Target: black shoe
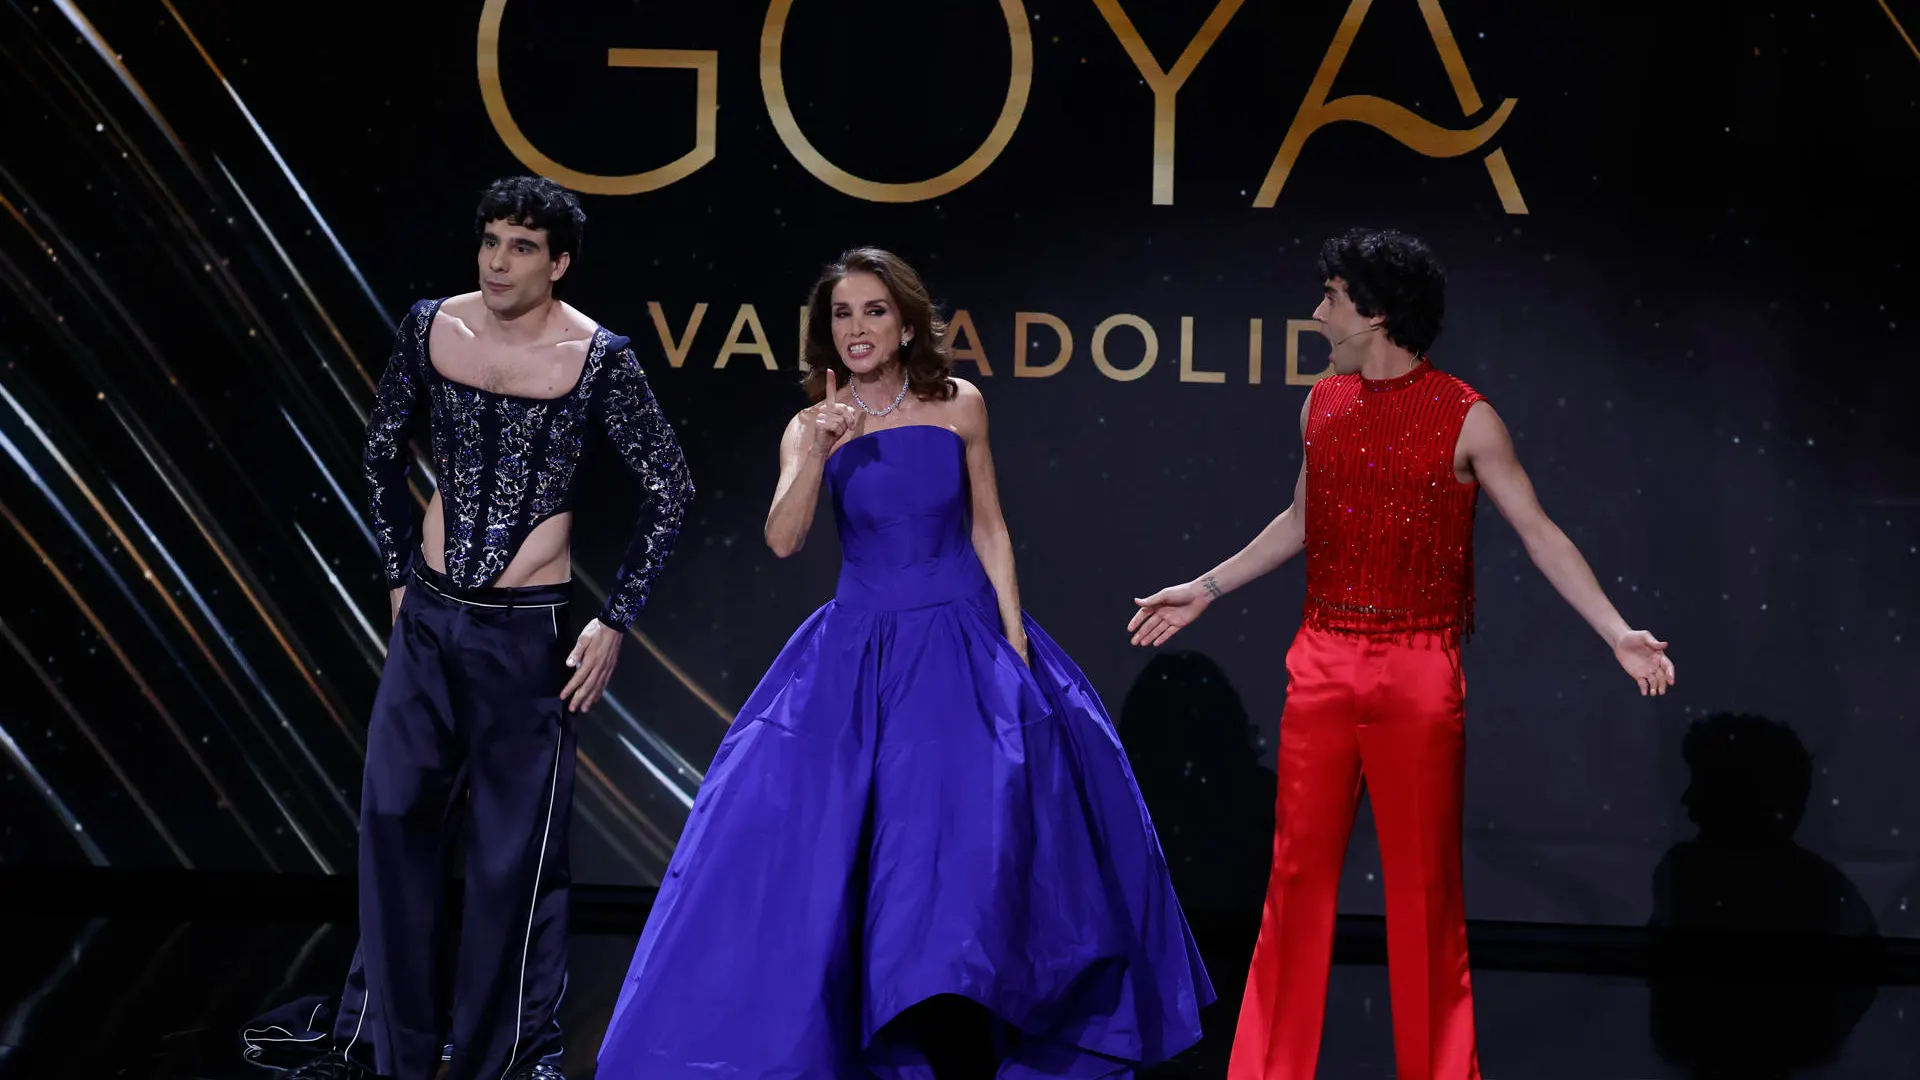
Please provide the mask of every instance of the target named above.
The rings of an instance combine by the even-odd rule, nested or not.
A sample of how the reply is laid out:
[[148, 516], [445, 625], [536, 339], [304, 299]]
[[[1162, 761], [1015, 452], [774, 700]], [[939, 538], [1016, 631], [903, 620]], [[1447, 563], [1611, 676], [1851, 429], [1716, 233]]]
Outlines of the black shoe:
[[375, 1080], [375, 1074], [356, 1064], [337, 1056], [329, 1055], [306, 1063], [287, 1074], [287, 1080]]
[[566, 1080], [565, 1076], [558, 1068], [546, 1063], [537, 1063], [525, 1067], [510, 1074], [508, 1080]]

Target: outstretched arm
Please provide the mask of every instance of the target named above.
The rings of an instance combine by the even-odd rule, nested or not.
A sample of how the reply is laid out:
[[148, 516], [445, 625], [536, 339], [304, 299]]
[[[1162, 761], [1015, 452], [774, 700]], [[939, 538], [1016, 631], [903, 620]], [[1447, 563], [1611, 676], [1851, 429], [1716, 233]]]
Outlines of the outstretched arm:
[[1022, 618], [1011, 540], [998, 497], [993, 461], [989, 444], [986, 407], [979, 391], [965, 380], [955, 380], [960, 392], [956, 400], [957, 432], [965, 439], [967, 463], [971, 486], [972, 544], [995, 590], [1005, 636], [1024, 660], [1028, 659], [1028, 646]]
[[1661, 694], [1676, 680], [1673, 665], [1664, 654], [1668, 645], [1647, 632], [1632, 629], [1614, 607], [1577, 547], [1546, 515], [1518, 458], [1504, 424], [1489, 403], [1481, 400], [1470, 409], [1460, 437], [1460, 450], [1481, 488], [1520, 537], [1530, 557], [1556, 590], [1610, 646], [1624, 669], [1640, 684], [1642, 694]]
[[1127, 625], [1134, 645], [1158, 646], [1199, 617], [1214, 600], [1274, 570], [1305, 550], [1306, 480], [1304, 434], [1312, 394], [1303, 404], [1300, 419], [1303, 441], [1302, 466], [1297, 476], [1291, 505], [1268, 523], [1261, 533], [1236, 554], [1193, 581], [1165, 588], [1146, 598], [1134, 600], [1139, 609]]

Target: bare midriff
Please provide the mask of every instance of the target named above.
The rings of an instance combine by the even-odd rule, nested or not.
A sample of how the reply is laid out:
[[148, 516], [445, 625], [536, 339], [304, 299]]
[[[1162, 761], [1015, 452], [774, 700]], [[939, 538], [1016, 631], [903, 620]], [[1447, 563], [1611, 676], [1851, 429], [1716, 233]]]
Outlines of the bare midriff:
[[[570, 542], [572, 515], [570, 511], [560, 513], [542, 522], [528, 534], [492, 587], [507, 588], [529, 586], [563, 584], [571, 578]], [[438, 572], [445, 574], [445, 532], [442, 503], [439, 493], [435, 492], [427, 507], [422, 527], [422, 553], [427, 566]]]

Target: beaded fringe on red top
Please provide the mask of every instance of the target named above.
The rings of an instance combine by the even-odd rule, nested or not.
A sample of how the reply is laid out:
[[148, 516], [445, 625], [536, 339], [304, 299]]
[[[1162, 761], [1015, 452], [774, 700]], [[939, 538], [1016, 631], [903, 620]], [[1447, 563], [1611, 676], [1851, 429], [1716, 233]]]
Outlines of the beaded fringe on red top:
[[1474, 614], [1472, 537], [1479, 485], [1458, 481], [1453, 460], [1467, 413], [1483, 397], [1460, 379], [1438, 371], [1424, 359], [1411, 373], [1391, 380], [1366, 380], [1356, 374], [1323, 378], [1311, 390], [1306, 437], [1307, 499], [1305, 625], [1318, 630], [1458, 645], [1472, 634]]

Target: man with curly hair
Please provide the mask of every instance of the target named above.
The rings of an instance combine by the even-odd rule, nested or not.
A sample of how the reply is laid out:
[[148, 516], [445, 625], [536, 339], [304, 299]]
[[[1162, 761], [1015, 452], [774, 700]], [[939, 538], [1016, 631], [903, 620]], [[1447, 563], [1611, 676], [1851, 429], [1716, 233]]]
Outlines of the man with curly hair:
[[1210, 602], [1306, 552], [1305, 618], [1286, 660], [1290, 686], [1281, 723], [1274, 853], [1263, 917], [1233, 1046], [1228, 1080], [1313, 1080], [1321, 1038], [1340, 872], [1363, 783], [1372, 801], [1385, 877], [1390, 986], [1398, 1075], [1405, 1080], [1478, 1080], [1461, 881], [1464, 682], [1459, 654], [1473, 623], [1472, 527], [1481, 490], [1513, 526], [1544, 576], [1604, 639], [1643, 694], [1662, 694], [1675, 678], [1665, 643], [1623, 621], [1575, 546], [1541, 509], [1499, 416], [1474, 388], [1435, 367], [1426, 353], [1442, 328], [1445, 273], [1425, 242], [1397, 232], [1356, 230], [1326, 242], [1317, 263], [1323, 298], [1314, 315], [1332, 350], [1332, 371], [1313, 386], [1299, 416], [1305, 450], [1291, 505], [1241, 551], [1199, 578], [1141, 599], [1129, 627], [1136, 645], [1158, 646], [1205, 611]]
[[[478, 291], [415, 303], [402, 321], [370, 415], [363, 457], [372, 522], [390, 595], [393, 629], [367, 732], [358, 857], [360, 948], [329, 1025], [318, 1007], [297, 1019], [285, 1016], [247, 1034], [250, 1048], [273, 1042], [333, 1046], [330, 1053], [293, 1071], [293, 1080], [433, 1080], [448, 1056], [446, 1080], [559, 1080], [560, 1032], [555, 1016], [566, 985], [570, 880], [568, 850], [577, 717], [599, 699], [615, 669], [621, 642], [675, 542], [694, 488], [674, 432], [660, 411], [630, 342], [556, 297], [555, 290], [578, 255], [585, 214], [572, 194], [546, 179], [520, 175], [494, 182], [474, 215]], [[604, 604], [570, 642], [571, 527], [587, 455], [599, 444], [616, 453], [639, 478], [646, 500]], [[418, 519], [409, 478], [415, 436], [430, 446], [437, 489]], [[464, 839], [464, 894], [455, 931], [443, 885], [459, 841]]]

